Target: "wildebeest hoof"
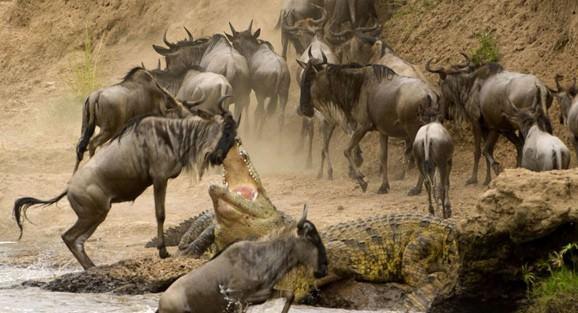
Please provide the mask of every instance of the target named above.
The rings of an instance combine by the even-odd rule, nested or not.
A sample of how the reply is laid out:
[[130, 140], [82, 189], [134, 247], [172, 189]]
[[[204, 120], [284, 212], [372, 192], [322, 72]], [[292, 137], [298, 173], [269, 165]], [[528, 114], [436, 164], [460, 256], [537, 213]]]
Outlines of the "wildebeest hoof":
[[161, 259], [164, 259], [170, 257], [170, 255], [167, 251], [166, 248], [161, 248], [163, 249], [159, 249], [159, 255]]
[[410, 189], [407, 195], [410, 196], [416, 196], [420, 194], [422, 190], [420, 189], [422, 188], [417, 188], [413, 187], [415, 188]]
[[359, 178], [358, 179], [358, 183], [361, 188], [363, 192], [366, 192], [368, 185], [368, 184], [363, 178], [363, 177]]
[[378, 189], [377, 193], [380, 194], [385, 194], [389, 192], [390, 188], [389, 184], [385, 184], [383, 185]]
[[503, 166], [502, 168], [501, 164], [496, 162], [497, 163], [492, 164], [492, 168], [493, 168], [495, 174], [498, 175], [503, 171]]

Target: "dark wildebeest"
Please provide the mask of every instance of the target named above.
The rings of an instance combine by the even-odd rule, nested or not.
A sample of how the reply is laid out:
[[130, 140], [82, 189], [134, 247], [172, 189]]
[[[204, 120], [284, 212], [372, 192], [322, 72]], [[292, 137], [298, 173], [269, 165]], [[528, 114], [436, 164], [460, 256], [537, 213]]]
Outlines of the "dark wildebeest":
[[[415, 195], [420, 194], [424, 180], [428, 194], [429, 211], [431, 215], [436, 215], [432, 203], [432, 193], [437, 205], [438, 197], [441, 201], [444, 219], [451, 217], [451, 205], [449, 197], [450, 181], [450, 177], [454, 147], [452, 139], [449, 133], [441, 123], [437, 119], [419, 128], [413, 144], [413, 154], [417, 165], [420, 172], [420, 176], [416, 187], [410, 191], [410, 195]], [[436, 170], [439, 176], [440, 185], [436, 187]]]
[[67, 195], [71, 206], [79, 218], [74, 225], [61, 236], [63, 240], [84, 269], [95, 266], [84, 250], [84, 243], [105, 219], [113, 203], [133, 201], [145, 191], [152, 184], [154, 189], [155, 208], [159, 241], [158, 248], [160, 257], [164, 258], [169, 256], [165, 246], [163, 228], [165, 217], [165, 198], [168, 179], [177, 177], [184, 168], [195, 166], [200, 177], [208, 166], [221, 164], [231, 146], [235, 143], [236, 131], [236, 124], [231, 115], [223, 109], [223, 113], [206, 120], [195, 116], [182, 119], [172, 119], [157, 117], [148, 117], [133, 120], [121, 133], [102, 149], [72, 176], [65, 191], [52, 199], [44, 201], [29, 197], [17, 199], [13, 209], [13, 214], [22, 234], [22, 213], [32, 205], [52, 205]]
[[[86, 98], [83, 109], [81, 136], [76, 149], [77, 158], [74, 170], [75, 173], [88, 147], [90, 156], [93, 156], [97, 148], [106, 142], [125, 126], [128, 121], [136, 117], [146, 115], [165, 116], [169, 114], [182, 117], [188, 113], [181, 105], [156, 82], [148, 71], [141, 67], [136, 67], [127, 73], [120, 83], [94, 91]], [[96, 126], [100, 127], [100, 132], [92, 139]]]
[[[338, 111], [328, 110], [322, 113], [314, 108], [314, 118], [320, 122], [320, 131], [323, 137], [321, 153], [321, 161], [318, 174], [318, 178], [323, 178], [325, 161], [327, 161], [327, 178], [333, 180], [333, 169], [329, 151], [329, 147], [334, 131], [338, 124], [349, 137], [353, 134], [353, 128], [349, 124], [342, 123], [342, 116]], [[337, 64], [337, 58], [328, 44], [320, 36], [316, 35], [307, 50], [297, 61], [301, 68], [298, 75], [299, 83], [301, 82], [304, 70], [307, 66], [307, 63], [312, 59], [320, 60], [324, 58], [331, 64]], [[303, 115], [304, 120], [302, 134], [303, 139], [309, 135], [309, 147], [307, 164], [308, 168], [312, 162], [312, 147], [314, 132], [314, 119]], [[355, 161], [358, 166], [362, 166], [363, 160], [361, 149], [357, 146], [354, 151]], [[353, 177], [353, 170], [350, 166], [349, 171], [349, 175]], [[302, 115], [299, 109], [297, 114]]]
[[250, 92], [251, 92], [249, 68], [246, 60], [239, 52], [234, 49], [225, 36], [220, 34], [216, 34], [206, 40], [206, 38], [180, 42], [176, 44], [164, 43], [170, 44], [169, 49], [156, 46], [152, 46], [157, 52], [165, 57], [168, 71], [193, 65], [199, 65], [204, 71], [220, 74], [227, 78], [233, 89], [232, 100], [235, 104], [235, 115], [238, 119], [243, 110], [248, 108], [250, 101]]
[[565, 88], [560, 85], [561, 76], [557, 75], [555, 79], [556, 80], [557, 90], [555, 94], [560, 104], [560, 123], [567, 126], [570, 130], [577, 158], [578, 158], [578, 88], [576, 84], [576, 78], [574, 78], [573, 83], [569, 88]]
[[232, 87], [226, 78], [222, 75], [210, 72], [205, 72], [198, 66], [191, 66], [170, 70], [152, 70], [151, 73], [161, 86], [165, 88], [187, 107], [193, 113], [198, 110], [214, 115], [220, 112], [220, 103], [223, 98], [232, 96]]
[[431, 107], [437, 107], [437, 96], [423, 81], [413, 78], [400, 76], [386, 66], [374, 65], [363, 66], [354, 64], [346, 65], [339, 65], [327, 64], [326, 59], [322, 61], [312, 58], [307, 64], [301, 83], [300, 111], [307, 116], [312, 116], [315, 108], [325, 115], [331, 112], [339, 117], [340, 122], [355, 130], [344, 154], [347, 158], [355, 178], [364, 192], [367, 187], [367, 183], [355, 162], [352, 152], [368, 131], [379, 130], [381, 147], [382, 184], [377, 193], [386, 193], [389, 189], [388, 173], [387, 168], [388, 140], [389, 136], [403, 138], [406, 142], [406, 160], [410, 159], [411, 147], [418, 129], [423, 125], [420, 116], [420, 112]]
[[237, 32], [230, 22], [229, 25], [231, 29], [232, 35], [225, 34], [232, 43], [235, 49], [239, 51], [247, 60], [250, 72], [251, 85], [256, 97], [258, 104], [256, 111], [256, 126], [260, 135], [267, 118], [265, 115], [265, 106], [270, 117], [275, 111], [278, 103], [280, 107], [280, 129], [282, 130], [284, 126], [284, 115], [288, 99], [290, 83], [290, 78], [289, 69], [285, 60], [274, 52], [271, 44], [265, 41], [259, 39], [261, 29], [257, 29], [253, 34], [252, 29], [253, 20], [246, 31]]
[[327, 19], [326, 11], [323, 8], [323, 0], [286, 0], [280, 13], [279, 19], [275, 29], [281, 28], [282, 54], [283, 58], [286, 59], [288, 50], [289, 43], [291, 43], [298, 54], [302, 54], [311, 38], [305, 28], [312, 27], [322, 27]]
[[[511, 101], [517, 108], [530, 108], [534, 111], [539, 108], [546, 113], [552, 102], [552, 98], [548, 89], [536, 76], [507, 71], [498, 63], [491, 63], [476, 67], [470, 67], [459, 69], [431, 69], [431, 59], [426, 66], [427, 70], [440, 76], [443, 107], [461, 114], [471, 123], [474, 137], [474, 164], [472, 176], [466, 183], [471, 184], [477, 183], [477, 176], [479, 161], [482, 152], [481, 147], [482, 137], [485, 141], [483, 151], [487, 163], [485, 185], [489, 184], [491, 177], [491, 168], [497, 175], [501, 170], [501, 166], [493, 157], [493, 151], [499, 135], [503, 135], [515, 145], [518, 154], [517, 161], [518, 167], [521, 163], [522, 157], [523, 139], [516, 134], [517, 129], [509, 120], [503, 117], [504, 113], [510, 117], [513, 113], [511, 107], [507, 101]], [[540, 121], [542, 127], [551, 133], [552, 125], [545, 115]]]
[[544, 171], [568, 169], [570, 164], [570, 151], [562, 141], [557, 137], [540, 128], [538, 121], [543, 112], [540, 108], [533, 114], [523, 109], [518, 109], [512, 104], [514, 114], [511, 116], [504, 114], [504, 118], [508, 118], [520, 131], [524, 139], [523, 153], [521, 167], [534, 171]]
[[[306, 209], [304, 215], [298, 223], [295, 232], [295, 226], [281, 231], [279, 235], [274, 235], [258, 241], [243, 241], [232, 244], [206, 264], [175, 281], [159, 299], [159, 313], [183, 313], [187, 312], [204, 313], [215, 313], [228, 312], [238, 306], [244, 307], [248, 304], [264, 302], [274, 295], [274, 287], [286, 273], [296, 266], [302, 265], [314, 269], [314, 277], [323, 278], [327, 273], [328, 262], [324, 245], [314, 225], [306, 219]], [[293, 300], [292, 294], [286, 294], [287, 302], [282, 312], [287, 312]]]

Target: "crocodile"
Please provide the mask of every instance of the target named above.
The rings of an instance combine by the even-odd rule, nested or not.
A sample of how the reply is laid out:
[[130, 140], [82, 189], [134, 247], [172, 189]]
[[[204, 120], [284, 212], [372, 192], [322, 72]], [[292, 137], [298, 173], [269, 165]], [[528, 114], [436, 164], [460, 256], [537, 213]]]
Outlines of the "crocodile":
[[[290, 290], [295, 293], [297, 299], [303, 299], [311, 289], [337, 280], [348, 279], [378, 283], [395, 282], [405, 284], [411, 289], [407, 297], [407, 307], [425, 311], [437, 297], [449, 295], [455, 285], [461, 263], [456, 233], [452, 224], [432, 216], [409, 213], [394, 213], [330, 226], [320, 232], [327, 249], [330, 275], [322, 281], [317, 281], [302, 267], [289, 273], [277, 286], [277, 290]], [[182, 237], [178, 246], [183, 253], [197, 257], [209, 250], [217, 252], [236, 241], [261, 237], [295, 223], [291, 217], [276, 208], [269, 198], [257, 172], [239, 139], [223, 162], [224, 174], [223, 186], [211, 185], [209, 191], [214, 207], [214, 220], [207, 222], [208, 212], [188, 221], [189, 229], [179, 226]], [[178, 235], [178, 231], [169, 231], [168, 237]], [[169, 239], [171, 243], [177, 240]]]

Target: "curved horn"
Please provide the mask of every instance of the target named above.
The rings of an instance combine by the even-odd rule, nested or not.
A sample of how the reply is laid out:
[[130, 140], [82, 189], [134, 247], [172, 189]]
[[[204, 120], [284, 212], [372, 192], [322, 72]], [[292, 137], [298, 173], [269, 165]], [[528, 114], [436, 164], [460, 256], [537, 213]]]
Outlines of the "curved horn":
[[155, 51], [161, 55], [165, 56], [171, 53], [171, 50], [163, 47], [158, 46], [153, 44], [152, 46]]
[[163, 41], [169, 48], [173, 48], [176, 46], [168, 41], [166, 36], [167, 36], [168, 29], [166, 30], [165, 31], [163, 37]]
[[225, 100], [231, 97], [231, 95], [223, 95], [218, 101], [219, 108], [223, 114], [224, 113], [227, 112], [227, 111], [224, 106], [224, 104]]
[[373, 26], [361, 27], [356, 28], [356, 31], [364, 33], [372, 33], [378, 30], [383, 26], [376, 21]]
[[308, 208], [307, 204], [305, 204], [303, 210], [303, 214], [299, 221], [298, 220], [298, 224], [297, 222], [298, 227], [302, 227], [306, 220], [307, 220]]
[[249, 32], [252, 33], [253, 20], [253, 18], [250, 22], [248, 29]]
[[313, 24], [318, 25], [324, 24], [326, 22], [327, 18], [327, 10], [324, 8], [315, 4], [311, 4], [311, 6], [316, 8], [320, 10], [321, 12], [321, 17], [318, 19], [314, 19], [312, 20]]
[[330, 29], [329, 32], [332, 38], [337, 39], [342, 39], [347, 36], [349, 36], [354, 33], [354, 31], [350, 29], [346, 29], [346, 30], [340, 32], [336, 32]]
[[[431, 64], [434, 60], [433, 58], [429, 60], [428, 61], [426, 64], [426, 69], [428, 72], [440, 74], [445, 74], [446, 71], [445, 70], [443, 67], [435, 68], [431, 68]], [[438, 60], [434, 61], [437, 62], [437, 61]]]
[[563, 87], [561, 86], [560, 82], [563, 78], [564, 76], [560, 74], [556, 74], [555, 79], [555, 84], [556, 82], [557, 91], [555, 92], [559, 92], [563, 91]]
[[144, 64], [145, 63], [141, 61], [141, 66], [143, 69], [147, 69], [146, 68]]
[[193, 41], [194, 40], [192, 35], [190, 31], [185, 27], [184, 28], [184, 29], [186, 32], [188, 36], [188, 40], [191, 41]]
[[308, 55], [309, 59], [313, 59], [314, 57], [312, 53], [312, 46], [309, 46], [308, 53]]
[[322, 64], [327, 64], [327, 57], [322, 49], [321, 48], [322, 60]]
[[205, 96], [207, 95], [203, 95], [201, 98], [196, 100], [184, 101], [183, 104], [186, 107], [190, 110], [191, 109], [194, 107], [199, 105], [205, 101], [207, 97]]
[[456, 67], [460, 68], [464, 68], [469, 66], [473, 63], [472, 62], [469, 56], [464, 52], [460, 52], [460, 56], [461, 54], [465, 60], [465, 62], [460, 64], [457, 64]]
[[238, 32], [236, 31], [230, 21], [229, 24], [229, 25], [232, 32], [233, 36], [237, 34]]

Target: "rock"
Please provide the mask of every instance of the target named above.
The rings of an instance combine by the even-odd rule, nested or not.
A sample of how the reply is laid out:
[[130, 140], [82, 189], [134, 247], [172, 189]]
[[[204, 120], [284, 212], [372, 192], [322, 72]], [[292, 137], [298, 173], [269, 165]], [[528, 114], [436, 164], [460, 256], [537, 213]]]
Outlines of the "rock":
[[[397, 311], [378, 310], [380, 311], [358, 311], [343, 309], [336, 309], [316, 307], [305, 306], [299, 305], [292, 305], [288, 313], [349, 313], [347, 312], [354, 313], [352, 312], [361, 313], [393, 313]], [[277, 299], [271, 300], [263, 304], [249, 307], [246, 313], [276, 313], [281, 312], [283, 308], [285, 303], [285, 299]]]

